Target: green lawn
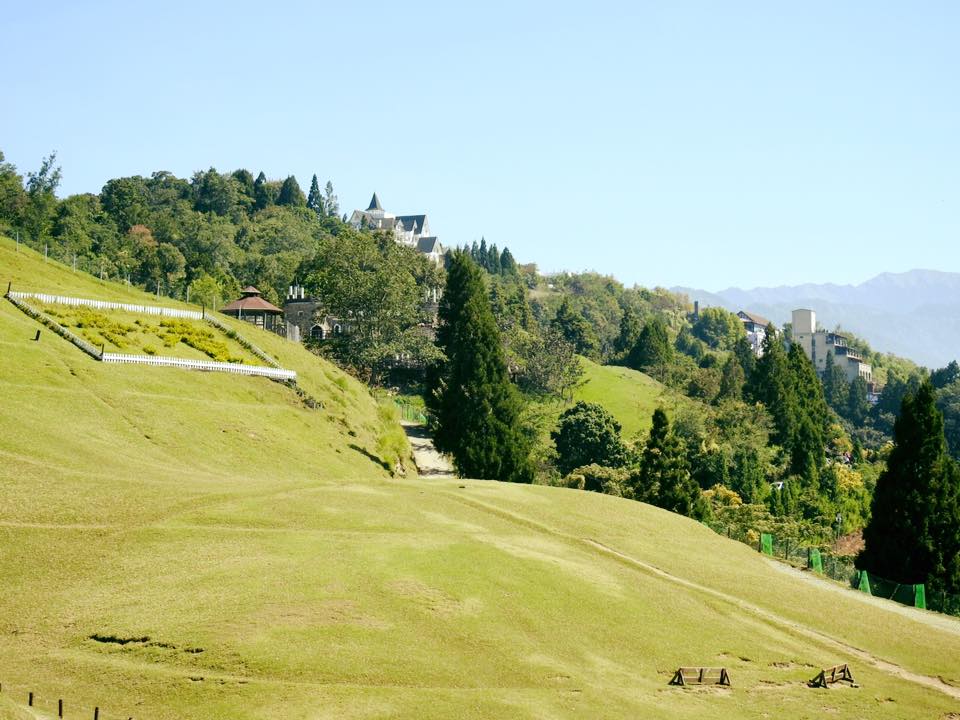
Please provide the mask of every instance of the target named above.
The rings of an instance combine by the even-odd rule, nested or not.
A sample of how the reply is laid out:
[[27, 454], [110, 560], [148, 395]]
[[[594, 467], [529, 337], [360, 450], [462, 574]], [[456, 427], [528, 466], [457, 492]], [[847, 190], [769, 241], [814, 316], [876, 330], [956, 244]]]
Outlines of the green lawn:
[[580, 360], [584, 370], [584, 384], [575, 391], [573, 399], [602, 404], [621, 424], [624, 438], [630, 440], [649, 431], [653, 412], [659, 405], [669, 409], [691, 401], [643, 373], [626, 367], [600, 365], [581, 356]]
[[[901, 613], [787, 574], [749, 549], [687, 519], [635, 502], [567, 489], [473, 481], [392, 479], [376, 459], [389, 419], [362, 386], [297, 346], [251, 328], [244, 334], [298, 374], [306, 390], [326, 404], [322, 410], [308, 410], [288, 388], [267, 380], [162, 368], [101, 365], [49, 333], [33, 343], [34, 322], [2, 300], [0, 320], [0, 718], [21, 719], [27, 691], [35, 691], [39, 710], [55, 717], [57, 698], [65, 698], [69, 717], [91, 717], [96, 704], [103, 718], [661, 718], [941, 718], [957, 710], [960, 700], [923, 683], [935, 675], [960, 688], [960, 622], [931, 627], [921, 611]], [[26, 285], [34, 273], [74, 295], [147, 299], [36, 261], [12, 257], [11, 243], [0, 239], [0, 281], [11, 273]], [[667, 687], [672, 671], [680, 665], [725, 665], [735, 685], [730, 690]], [[805, 686], [818, 667], [848, 660], [861, 687], [816, 691]], [[632, 413], [634, 398], [614, 412]]]

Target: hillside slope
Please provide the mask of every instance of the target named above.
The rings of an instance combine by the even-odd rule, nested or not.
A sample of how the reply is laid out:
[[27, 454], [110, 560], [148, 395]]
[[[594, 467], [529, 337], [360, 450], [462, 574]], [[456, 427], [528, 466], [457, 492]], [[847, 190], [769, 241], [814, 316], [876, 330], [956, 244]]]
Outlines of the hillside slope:
[[[52, 715], [61, 696], [69, 709], [101, 707], [101, 718], [355, 718], [738, 717], [939, 718], [960, 707], [960, 623], [910, 609], [886, 607], [855, 593], [786, 573], [751, 550], [684, 518], [635, 502], [572, 490], [472, 481], [390, 479], [375, 459], [379, 420], [375, 403], [354, 383], [297, 347], [255, 332], [250, 337], [299, 373], [308, 391], [327, 402], [323, 411], [305, 409], [288, 389], [263, 379], [98, 364], [47, 332], [35, 344], [33, 323], [3, 300], [0, 311], [0, 664], [5, 713], [34, 690], [39, 710]], [[0, 240], [0, 274], [78, 294], [125, 292], [29, 259], [14, 259]], [[680, 664], [726, 665], [735, 684], [730, 690], [670, 688], [666, 682]], [[848, 660], [861, 687], [815, 692], [804, 685], [818, 667]]]

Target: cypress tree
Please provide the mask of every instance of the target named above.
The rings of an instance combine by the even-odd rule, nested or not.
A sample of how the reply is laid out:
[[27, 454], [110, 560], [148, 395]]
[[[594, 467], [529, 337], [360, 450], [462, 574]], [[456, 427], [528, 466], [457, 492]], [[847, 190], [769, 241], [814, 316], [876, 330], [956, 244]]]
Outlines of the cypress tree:
[[699, 486], [692, 477], [682, 441], [671, 431], [668, 418], [663, 409], [659, 408], [654, 411], [651, 431], [642, 453], [639, 468], [629, 477], [636, 499], [646, 501], [668, 510], [685, 515], [702, 517], [705, 510]]
[[493, 274], [501, 274], [500, 254], [496, 244], [494, 243], [488, 248], [488, 256], [486, 266], [487, 270]]
[[439, 450], [451, 453], [460, 476], [530, 483], [532, 474], [529, 458], [530, 446], [520, 427], [521, 399], [510, 381], [500, 337], [489, 303], [481, 271], [465, 252], [453, 253], [447, 272], [447, 283], [439, 308], [438, 344], [447, 358], [429, 372], [427, 402], [436, 417], [435, 441]]
[[812, 363], [808, 358], [799, 344], [793, 344], [788, 354], [788, 364], [795, 403], [794, 432], [788, 444], [791, 458], [791, 471], [803, 478], [805, 486], [816, 490], [818, 475], [825, 461], [825, 438], [829, 420], [829, 413], [823, 394], [823, 388]]
[[614, 352], [618, 359], [625, 360], [628, 354], [636, 344], [639, 339], [642, 329], [641, 320], [630, 306], [624, 309], [621, 319], [618, 336], [614, 342]]
[[518, 272], [517, 264], [512, 254], [506, 246], [500, 255], [499, 262], [502, 273], [506, 275], [514, 275]]
[[831, 350], [827, 355], [823, 380], [823, 387], [825, 399], [829, 406], [838, 412], [842, 412], [847, 404], [849, 389], [843, 370], [834, 362], [834, 354]]
[[277, 205], [298, 206], [302, 207], [306, 205], [306, 199], [295, 177], [292, 175], [286, 178], [281, 187], [277, 201]]
[[747, 394], [750, 401], [762, 403], [774, 419], [774, 432], [772, 440], [783, 447], [789, 447], [795, 431], [796, 401], [793, 392], [787, 356], [782, 343], [774, 328], [770, 325], [763, 343], [763, 353], [756, 363], [747, 387]]
[[489, 271], [489, 253], [487, 244], [484, 237], [482, 237], [477, 253], [473, 258], [481, 268]]
[[723, 365], [719, 391], [717, 399], [731, 399], [738, 400], [742, 399], [743, 389], [745, 378], [741, 364], [735, 356], [731, 354]]
[[960, 473], [955, 462], [948, 456], [942, 415], [936, 406], [936, 393], [930, 381], [925, 381], [915, 393], [909, 393], [903, 398], [900, 414], [894, 425], [894, 446], [884, 471], [879, 477], [873, 498], [871, 519], [863, 533], [865, 545], [857, 560], [857, 566], [883, 577], [902, 583], [925, 583], [935, 591], [960, 592]]
[[733, 354], [737, 359], [742, 369], [745, 378], [749, 378], [756, 364], [757, 359], [749, 340], [745, 337], [738, 338], [733, 347]]
[[654, 316], [645, 324], [635, 345], [628, 355], [626, 363], [629, 367], [658, 375], [658, 379], [663, 379], [664, 371], [672, 356], [672, 351], [666, 326], [658, 316]]
[[318, 179], [316, 173], [312, 177], [311, 185], [307, 199], [307, 207], [319, 216], [326, 215], [325, 208], [324, 199], [319, 187]]
[[864, 378], [858, 376], [850, 385], [848, 391], [845, 406], [843, 409], [843, 413], [849, 421], [858, 427], [863, 426], [871, 409], [867, 397], [868, 387]]
[[274, 203], [275, 201], [270, 185], [263, 171], [261, 171], [258, 175], [254, 183], [254, 198], [255, 204], [254, 206], [256, 210], [261, 210]]

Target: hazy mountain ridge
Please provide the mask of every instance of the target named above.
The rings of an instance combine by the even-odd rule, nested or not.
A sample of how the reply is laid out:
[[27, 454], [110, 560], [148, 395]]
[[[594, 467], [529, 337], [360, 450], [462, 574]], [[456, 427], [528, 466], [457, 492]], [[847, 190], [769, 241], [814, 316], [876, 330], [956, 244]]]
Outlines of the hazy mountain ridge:
[[960, 274], [933, 270], [912, 270], [904, 273], [883, 273], [858, 285], [818, 284], [811, 283], [794, 286], [762, 287], [746, 290], [732, 287], [713, 293], [692, 288], [676, 287], [673, 291], [683, 293], [705, 305], [721, 306], [734, 311], [746, 309], [765, 316], [778, 325], [789, 321], [792, 309], [803, 307], [816, 310], [819, 324], [832, 329], [838, 325], [867, 340], [875, 350], [897, 354], [929, 367], [940, 367], [960, 356]]

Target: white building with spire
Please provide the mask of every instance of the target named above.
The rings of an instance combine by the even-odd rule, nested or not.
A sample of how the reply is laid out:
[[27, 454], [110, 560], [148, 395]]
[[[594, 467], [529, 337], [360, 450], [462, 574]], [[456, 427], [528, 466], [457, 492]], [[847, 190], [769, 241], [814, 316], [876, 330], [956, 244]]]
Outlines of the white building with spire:
[[367, 210], [354, 210], [349, 221], [353, 227], [392, 231], [397, 242], [413, 249], [427, 256], [437, 264], [441, 262], [445, 251], [437, 237], [431, 234], [428, 220], [426, 214], [412, 215], [395, 215], [384, 210], [376, 193], [374, 193]]

